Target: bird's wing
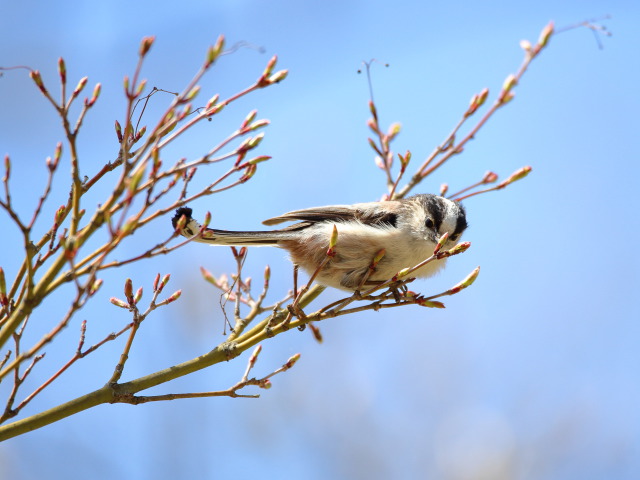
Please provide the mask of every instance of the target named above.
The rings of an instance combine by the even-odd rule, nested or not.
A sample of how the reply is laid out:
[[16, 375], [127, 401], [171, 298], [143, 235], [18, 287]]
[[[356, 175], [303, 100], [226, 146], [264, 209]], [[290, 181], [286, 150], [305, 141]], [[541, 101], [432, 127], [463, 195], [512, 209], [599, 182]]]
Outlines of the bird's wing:
[[268, 219], [262, 222], [265, 225], [269, 226], [288, 221], [300, 220], [313, 223], [334, 221], [339, 222], [351, 221], [353, 220], [374, 225], [390, 224], [395, 226], [396, 222], [396, 216], [400, 206], [399, 202], [394, 201], [390, 202], [377, 202], [349, 205], [337, 205], [311, 208], [293, 211], [284, 214], [280, 216]]

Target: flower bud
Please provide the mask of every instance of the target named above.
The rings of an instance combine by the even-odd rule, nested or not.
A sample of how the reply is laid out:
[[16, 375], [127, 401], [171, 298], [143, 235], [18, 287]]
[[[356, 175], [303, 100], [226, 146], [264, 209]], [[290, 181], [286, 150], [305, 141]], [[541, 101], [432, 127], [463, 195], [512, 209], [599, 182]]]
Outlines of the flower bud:
[[66, 84], [66, 73], [67, 75], [66, 66], [64, 60], [61, 56], [58, 61], [58, 70], [61, 81], [62, 84]]
[[390, 127], [388, 132], [387, 135], [389, 141], [393, 140], [400, 132], [401, 130], [401, 124], [399, 123], [393, 123]]
[[88, 80], [88, 77], [84, 76], [86, 77], [81, 78], [78, 83], [72, 94], [72, 98], [76, 98], [81, 92], [84, 88], [85, 87]]
[[498, 175], [493, 172], [490, 171], [486, 172], [483, 178], [482, 183], [486, 184], [490, 183], [494, 183], [498, 179]]
[[258, 388], [269, 389], [272, 387], [272, 382], [268, 379], [264, 379], [266, 380], [262, 380], [258, 386], [260, 387]]
[[545, 47], [547, 44], [551, 36], [553, 35], [554, 31], [554, 22], [551, 22], [545, 26], [542, 31], [539, 38], [538, 43], [541, 47]]
[[129, 308], [129, 305], [125, 302], [115, 297], [111, 297], [109, 302], [116, 306], [127, 309]]
[[136, 304], [137, 304], [142, 297], [143, 291], [143, 287], [141, 286], [136, 292], [133, 299], [135, 305]]
[[281, 70], [275, 73], [267, 79], [270, 84], [277, 83], [278, 83], [285, 79], [288, 75], [288, 70], [284, 69], [286, 70]]
[[178, 290], [175, 292], [163, 302], [166, 304], [168, 304], [173, 302], [180, 298], [181, 294], [181, 290]]
[[143, 57], [147, 54], [153, 44], [155, 40], [155, 36], [147, 36], [142, 39], [139, 50], [139, 54], [142, 58]]
[[251, 355], [248, 362], [249, 366], [249, 368], [253, 368], [262, 349], [262, 345], [260, 343], [254, 350]]
[[433, 254], [436, 255], [440, 250], [449, 237], [449, 233], [445, 232], [440, 238], [435, 248], [434, 249]]
[[133, 292], [132, 288], [133, 288], [132, 284], [132, 280], [128, 277], [125, 281], [124, 288], [124, 293], [127, 300], [131, 301], [131, 300], [133, 296]]
[[271, 159], [272, 157], [271, 156], [263, 155], [261, 156], [255, 157], [247, 161], [251, 166]]
[[329, 246], [327, 253], [328, 256], [335, 256], [335, 249], [338, 239], [338, 232], [337, 227], [334, 223], [332, 233], [330, 237]]
[[502, 89], [505, 94], [511, 91], [512, 88], [517, 84], [517, 80], [514, 74], [509, 74], [509, 75], [505, 80], [503, 84], [503, 88]]
[[297, 353], [290, 357], [283, 367], [286, 369], [288, 369], [290, 368], [299, 360], [301, 355], [300, 353]]
[[450, 290], [450, 294], [454, 294], [472, 285], [475, 281], [479, 274], [480, 267], [475, 268], [465, 279], [456, 285]]
[[224, 39], [224, 35], [220, 35], [217, 40], [215, 45], [210, 47], [207, 52], [207, 55], [205, 63], [205, 68], [208, 68], [212, 64], [213, 64], [223, 51], [225, 41]]
[[262, 78], [266, 78], [270, 76], [277, 62], [277, 57], [275, 54], [269, 61], [266, 66], [264, 72], [263, 70]]
[[0, 268], [0, 295], [6, 295], [6, 281], [4, 271], [1, 266]]
[[206, 281], [214, 285], [217, 285], [217, 282], [215, 278], [211, 273], [211, 272], [204, 268], [205, 267], [200, 267], [200, 270], [203, 277]]
[[205, 215], [204, 221], [202, 225], [203, 228], [207, 228], [211, 221], [212, 216], [211, 213], [212, 212], [207, 211]]
[[438, 301], [419, 299], [415, 302], [421, 306], [431, 308], [441, 308], [441, 309], [445, 308], [445, 306], [442, 302]]
[[187, 219], [186, 215], [182, 214], [184, 215], [181, 215], [177, 222], [176, 221], [175, 229], [177, 232], [181, 232], [185, 227], [188, 220]]
[[40, 72], [38, 70], [34, 70], [30, 72], [30, 76], [33, 81], [43, 94], [47, 94], [47, 91], [42, 80]]
[[95, 294], [103, 284], [103, 280], [101, 279], [96, 279], [91, 286], [88, 293], [89, 293], [89, 296], [91, 296]]
[[122, 130], [120, 123], [116, 120], [115, 121], [115, 130], [117, 135], [118, 141], [121, 143], [123, 141], [123, 137]]
[[194, 99], [198, 94], [200, 92], [201, 88], [199, 85], [195, 85], [187, 94], [185, 97], [185, 100], [190, 101]]
[[532, 47], [531, 43], [527, 40], [526, 39], [520, 41], [520, 47], [528, 53], [530, 53], [532, 49]]
[[382, 259], [386, 255], [386, 251], [383, 247], [383, 249], [379, 250], [374, 257], [371, 266], [371, 268], [375, 268], [377, 265]]

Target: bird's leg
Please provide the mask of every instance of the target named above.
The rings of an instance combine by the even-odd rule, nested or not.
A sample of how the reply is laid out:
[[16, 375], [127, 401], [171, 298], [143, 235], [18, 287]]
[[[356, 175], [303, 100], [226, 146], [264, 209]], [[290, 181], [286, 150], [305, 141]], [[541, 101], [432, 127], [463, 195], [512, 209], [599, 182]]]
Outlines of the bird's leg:
[[298, 293], [298, 286], [297, 288], [298, 278], [299, 266], [298, 264], [294, 264], [293, 269], [293, 296], [294, 300], [297, 297]]

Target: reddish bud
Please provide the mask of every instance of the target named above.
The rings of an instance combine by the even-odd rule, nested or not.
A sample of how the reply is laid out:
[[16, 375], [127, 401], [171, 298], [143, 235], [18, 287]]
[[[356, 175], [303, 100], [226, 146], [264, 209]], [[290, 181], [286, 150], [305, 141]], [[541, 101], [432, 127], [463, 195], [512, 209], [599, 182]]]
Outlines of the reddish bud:
[[181, 294], [181, 290], [179, 290], [175, 292], [163, 302], [166, 304], [168, 304], [173, 302], [180, 298]]
[[129, 308], [129, 305], [125, 302], [115, 297], [111, 297], [109, 302], [116, 306], [127, 309]]
[[30, 72], [30, 76], [33, 81], [43, 94], [47, 94], [47, 91], [42, 80], [40, 72], [38, 70], [34, 70]]
[[124, 292], [125, 296], [130, 303], [133, 301], [133, 291], [132, 280], [128, 277], [125, 281], [124, 288]]
[[211, 220], [212, 217], [211, 212], [207, 211], [205, 215], [204, 221], [202, 225], [203, 229], [207, 227], [210, 224]]
[[157, 291], [160, 279], [160, 273], [157, 273], [157, 274], [154, 280], [153, 285], [153, 291], [155, 292]]
[[175, 228], [177, 232], [181, 232], [185, 227], [187, 222], [187, 218], [185, 215], [181, 215], [181, 216], [176, 223], [176, 228]]
[[139, 287], [139, 289], [137, 290], [133, 300], [135, 305], [136, 304], [137, 304], [142, 297], [143, 291], [143, 287]]
[[119, 143], [120, 143], [124, 140], [123, 139], [122, 129], [120, 124], [116, 119], [115, 124], [115, 129]]
[[89, 290], [89, 295], [91, 296], [95, 294], [103, 284], [103, 280], [101, 279], [96, 279], [94, 283], [91, 286]]
[[205, 267], [200, 267], [200, 270], [203, 277], [206, 281], [214, 285], [217, 285], [217, 282], [215, 278], [211, 273], [211, 272], [204, 268]]
[[254, 120], [257, 114], [257, 111], [258, 110], [254, 109], [246, 116], [241, 125], [240, 129], [243, 130]]
[[97, 101], [99, 96], [100, 96], [100, 92], [102, 89], [102, 84], [98, 83], [96, 83], [96, 85], [93, 89], [93, 93], [91, 96], [91, 100], [85, 101], [85, 103], [88, 107], [92, 107], [95, 102]]
[[185, 98], [187, 101], [191, 101], [192, 100], [197, 96], [201, 89], [202, 88], [198, 85], [196, 85], [188, 92]]
[[443, 183], [440, 188], [440, 196], [443, 196], [447, 193], [448, 189], [448, 184], [444, 183]]
[[258, 129], [269, 125], [271, 121], [264, 119], [262, 119], [254, 122], [244, 129], [244, 131], [253, 131]]
[[66, 73], [67, 75], [66, 66], [64, 60], [61, 56], [58, 61], [58, 70], [61, 81], [62, 84], [66, 84]]
[[300, 353], [297, 353], [288, 359], [288, 360], [283, 366], [283, 368], [288, 369], [289, 369], [299, 360], [301, 355]]
[[205, 68], [209, 67], [213, 64], [223, 51], [224, 45], [224, 36], [220, 35], [217, 40], [215, 45], [210, 47], [207, 52], [207, 56], [205, 62]]
[[139, 50], [139, 54], [142, 58], [143, 57], [147, 54], [153, 44], [155, 40], [155, 36], [147, 36], [142, 39]]
[[219, 99], [219, 94], [216, 94], [209, 100], [205, 108], [205, 110], [208, 110], [215, 105], [216, 105]]
[[513, 87], [517, 84], [517, 79], [514, 74], [509, 74], [509, 75], [505, 80], [503, 84], [503, 88], [502, 89], [505, 94], [511, 91]]
[[461, 290], [466, 288], [472, 285], [475, 281], [479, 274], [480, 268], [479, 266], [471, 272], [466, 278], [451, 289], [452, 293], [457, 293]]
[[6, 295], [6, 281], [4, 271], [1, 266], [0, 268], [0, 295]]
[[81, 78], [77, 85], [72, 94], [72, 98], [76, 98], [79, 95], [86, 85], [87, 81], [88, 81], [88, 77], [84, 76], [86, 77]]
[[369, 102], [369, 109], [372, 115], [377, 122], [377, 110], [373, 101], [371, 99]]
[[442, 302], [436, 301], [430, 300], [432, 301], [421, 299], [419, 299], [415, 302], [419, 305], [424, 307], [435, 308], [441, 308], [441, 309], [445, 308], [445, 306]]
[[372, 118], [372, 119], [367, 120], [367, 125], [374, 133], [378, 134], [379, 132], [379, 130], [378, 125], [376, 120]]
[[268, 83], [271, 84], [278, 83], [285, 79], [288, 75], [288, 70], [280, 70], [268, 78]]
[[262, 156], [255, 157], [249, 160], [248, 161], [249, 164], [254, 165], [258, 163], [259, 163], [270, 160], [273, 157], [264, 155]]
[[529, 53], [532, 51], [532, 47], [531, 43], [527, 40], [526, 39], [520, 41], [520, 47], [528, 53]]
[[401, 270], [392, 278], [395, 280], [399, 279], [409, 274], [410, 268], [405, 268]]
[[382, 259], [386, 255], [386, 251], [383, 247], [383, 249], [379, 250], [374, 257], [371, 266], [371, 268], [375, 268], [377, 265]]
[[311, 323], [309, 323], [308, 326], [310, 328], [315, 340], [319, 343], [323, 343], [323, 338], [320, 329]]
[[272, 387], [272, 383], [269, 379], [266, 379], [262, 380], [258, 386], [260, 387], [258, 388], [269, 389]]
[[390, 127], [388, 133], [387, 132], [388, 141], [392, 140], [400, 133], [401, 129], [401, 124], [399, 123], [393, 123]]
[[277, 62], [277, 56], [274, 55], [269, 61], [266, 66], [264, 72], [263, 70], [262, 78], [266, 78], [270, 76]]
[[515, 97], [515, 93], [513, 92], [509, 92], [502, 96], [501, 101], [502, 104], [505, 104], [511, 101]]
[[269, 265], [266, 265], [264, 272], [264, 276], [265, 282], [268, 282], [270, 280], [271, 274], [271, 270]]
[[245, 172], [241, 177], [239, 180], [240, 183], [243, 183], [249, 180], [255, 173], [258, 167], [254, 164], [249, 164]]
[[328, 256], [335, 256], [335, 249], [338, 239], [338, 232], [337, 227], [334, 223], [332, 233], [330, 237], [329, 246], [327, 253]]
[[6, 183], [9, 179], [11, 174], [11, 161], [9, 156], [5, 155], [4, 161], [5, 171], [5, 175], [2, 181]]
[[66, 209], [64, 205], [59, 207], [54, 216], [54, 221], [56, 225], [60, 225], [65, 215]]
[[487, 172], [486, 172], [483, 178], [482, 183], [487, 184], [496, 182], [498, 178], [498, 175], [493, 172], [489, 171]]
[[251, 355], [248, 362], [249, 366], [249, 368], [253, 368], [262, 349], [262, 345], [260, 343], [254, 350]]
[[532, 169], [530, 166], [525, 166], [515, 172], [507, 179], [497, 186], [498, 189], [501, 189], [514, 182], [522, 179], [530, 173]]
[[445, 232], [440, 238], [435, 248], [434, 249], [433, 254], [436, 255], [441, 249], [444, 244], [447, 240], [449, 236], [449, 232]]
[[542, 31], [539, 38], [538, 43], [541, 47], [545, 47], [547, 44], [551, 36], [553, 35], [554, 31], [554, 22], [551, 22], [545, 26]]

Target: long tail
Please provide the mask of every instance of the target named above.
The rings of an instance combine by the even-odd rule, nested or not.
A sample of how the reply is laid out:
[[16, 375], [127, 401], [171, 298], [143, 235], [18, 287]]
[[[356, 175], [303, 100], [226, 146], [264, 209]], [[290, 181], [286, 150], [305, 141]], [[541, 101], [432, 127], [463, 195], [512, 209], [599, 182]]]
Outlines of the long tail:
[[202, 230], [202, 226], [191, 216], [193, 210], [186, 207], [182, 207], [177, 210], [175, 215], [172, 219], [174, 230], [182, 216], [186, 217], [187, 221], [186, 225], [180, 232], [184, 237], [189, 238], [195, 237], [192, 241], [203, 243], [219, 245], [238, 246], [277, 246], [280, 240], [288, 239], [292, 237], [292, 232], [280, 230], [264, 231], [230, 231], [206, 228]]

